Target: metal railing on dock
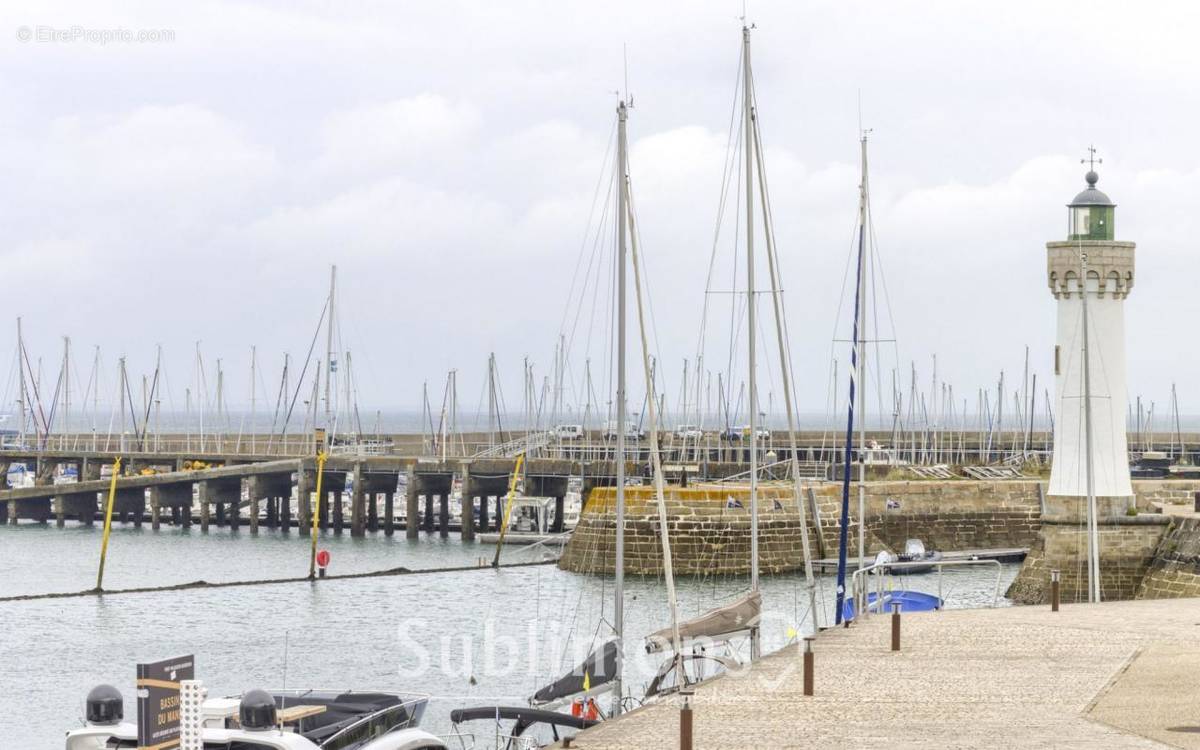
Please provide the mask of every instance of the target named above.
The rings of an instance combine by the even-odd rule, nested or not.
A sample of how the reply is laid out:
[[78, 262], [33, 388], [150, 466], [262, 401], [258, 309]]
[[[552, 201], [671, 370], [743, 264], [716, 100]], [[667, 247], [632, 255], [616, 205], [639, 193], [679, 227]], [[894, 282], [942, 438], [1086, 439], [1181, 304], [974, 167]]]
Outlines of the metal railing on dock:
[[874, 575], [875, 591], [876, 598], [874, 606], [878, 612], [884, 612], [888, 597], [884, 589], [885, 574], [896, 568], [927, 568], [932, 566], [937, 568], [937, 599], [944, 604], [943, 587], [943, 567], [951, 566], [991, 565], [997, 569], [992, 603], [992, 607], [998, 606], [1000, 597], [1000, 583], [1002, 564], [996, 559], [973, 559], [966, 560], [894, 562], [876, 563], [853, 571], [850, 588], [855, 604], [855, 612], [863, 612], [863, 617], [867, 619], [872, 613], [869, 601], [870, 576]]

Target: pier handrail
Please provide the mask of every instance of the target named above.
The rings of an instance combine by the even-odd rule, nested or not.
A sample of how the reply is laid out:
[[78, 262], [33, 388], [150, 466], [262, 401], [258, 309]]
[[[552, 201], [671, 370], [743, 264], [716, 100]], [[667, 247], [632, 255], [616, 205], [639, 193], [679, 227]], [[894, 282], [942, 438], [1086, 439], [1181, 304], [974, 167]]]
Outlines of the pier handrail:
[[[875, 563], [852, 572], [850, 588], [856, 603], [856, 612], [861, 612], [864, 618], [870, 615], [870, 608], [867, 604], [868, 590], [864, 583], [866, 577], [860, 575], [874, 572], [881, 573], [893, 568], [937, 567], [938, 599], [943, 601], [942, 576], [942, 566], [973, 565], [991, 565], [996, 567], [996, 578], [992, 606], [997, 606], [999, 601], [1000, 579], [1002, 568], [1000, 561], [993, 559], [972, 559], [966, 560], [923, 561]], [[883, 576], [878, 574], [876, 606], [882, 608], [884, 595], [882, 586]]]

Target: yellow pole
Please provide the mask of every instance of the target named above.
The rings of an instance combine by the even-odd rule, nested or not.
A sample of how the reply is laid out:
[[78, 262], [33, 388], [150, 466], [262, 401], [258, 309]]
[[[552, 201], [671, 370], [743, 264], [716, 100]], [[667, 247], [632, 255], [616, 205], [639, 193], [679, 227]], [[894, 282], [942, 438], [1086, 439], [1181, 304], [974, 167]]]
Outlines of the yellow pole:
[[500, 527], [499, 536], [492, 565], [494, 568], [499, 566], [499, 561], [505, 535], [509, 524], [512, 506], [517, 486], [517, 482], [520, 475], [524, 459], [524, 453], [518, 455], [510, 481], [509, 490], [507, 496], [505, 509]]
[[117, 482], [120, 473], [121, 459], [119, 455], [114, 461], [108, 497], [106, 507], [102, 541], [102, 546], [97, 578], [96, 591], [102, 591], [102, 583], [110, 534]]
[[316, 499], [312, 510], [311, 529], [310, 536], [311, 540], [309, 580], [316, 579], [316, 563], [318, 528], [318, 520], [320, 516], [322, 495], [322, 484], [324, 467], [328, 457], [325, 451], [320, 451], [317, 456]]

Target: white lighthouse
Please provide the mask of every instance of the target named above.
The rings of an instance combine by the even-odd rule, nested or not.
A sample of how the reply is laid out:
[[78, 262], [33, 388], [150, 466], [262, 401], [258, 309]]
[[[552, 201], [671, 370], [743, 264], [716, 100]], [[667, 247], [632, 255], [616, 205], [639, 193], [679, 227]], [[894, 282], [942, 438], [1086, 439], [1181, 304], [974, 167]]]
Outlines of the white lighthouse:
[[[1057, 302], [1057, 333], [1054, 360], [1056, 387], [1053, 460], [1048, 495], [1053, 498], [1085, 498], [1088, 494], [1088, 446], [1090, 442], [1094, 494], [1103, 513], [1119, 512], [1132, 498], [1126, 431], [1126, 372], [1124, 302], [1134, 284], [1135, 243], [1114, 241], [1115, 204], [1098, 188], [1093, 148], [1085, 188], [1069, 205], [1068, 240], [1047, 243], [1049, 286]], [[1081, 289], [1087, 294], [1085, 305]]]

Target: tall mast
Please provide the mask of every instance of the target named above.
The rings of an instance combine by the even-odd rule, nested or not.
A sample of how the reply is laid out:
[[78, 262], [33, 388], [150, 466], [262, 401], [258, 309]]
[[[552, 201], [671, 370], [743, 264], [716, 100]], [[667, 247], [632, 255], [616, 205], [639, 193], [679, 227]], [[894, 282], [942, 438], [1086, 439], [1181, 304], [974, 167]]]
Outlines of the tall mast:
[[[743, 26], [743, 137], [745, 149], [746, 235], [749, 408], [749, 451], [750, 471], [749, 476], [750, 512], [750, 590], [757, 591], [759, 587], [757, 437], [756, 343], [754, 251], [754, 227], [753, 223], [754, 205], [752, 188], [754, 177], [753, 136], [754, 119], [750, 49], [750, 28]], [[758, 629], [753, 629], [751, 636], [751, 659], [758, 659], [761, 650]]]
[[120, 423], [120, 434], [119, 443], [121, 451], [126, 450], [125, 442], [126, 438], [126, 392], [127, 386], [126, 377], [126, 360], [123, 355], [119, 361], [119, 368], [120, 372], [119, 383], [119, 401], [121, 418]]
[[[842, 624], [844, 611], [847, 558], [852, 451], [856, 408], [861, 408], [862, 400], [860, 385], [866, 370], [862, 367], [864, 336], [860, 335], [859, 328], [863, 321], [863, 273], [865, 266], [866, 226], [866, 138], [864, 133], [861, 140], [863, 175], [863, 181], [860, 187], [859, 233], [858, 238], [854, 313], [852, 331], [852, 345], [847, 425], [843, 450], [843, 474], [838, 554], [835, 614], [835, 624]], [[865, 503], [864, 481], [865, 475], [864, 452], [860, 445], [859, 484], [859, 553], [861, 566], [865, 550], [865, 531], [863, 526]], [[912, 382], [914, 397], [916, 378], [914, 365]]]
[[866, 395], [866, 361], [867, 357], [866, 336], [867, 317], [866, 312], [867, 230], [868, 196], [867, 137], [865, 131], [860, 137], [861, 157], [861, 176], [859, 213], [860, 229], [860, 247], [858, 261], [858, 276], [856, 293], [858, 308], [857, 374], [857, 409], [860, 427], [859, 443], [858, 526], [858, 555], [860, 568], [866, 564], [866, 528], [866, 415], [865, 411]]
[[19, 396], [18, 400], [19, 412], [19, 443], [21, 447], [25, 448], [26, 426], [26, 384], [24, 362], [24, 351], [22, 329], [22, 319], [18, 315], [17, 322], [19, 387]]
[[256, 410], [256, 346], [252, 344], [251, 351], [250, 376], [251, 384], [251, 390], [250, 429], [251, 454], [255, 454], [255, 448], [256, 426], [255, 422]]
[[156, 346], [156, 365], [154, 379], [154, 385], [151, 393], [151, 397], [154, 405], [155, 451], [161, 450], [161, 423], [160, 419], [161, 401], [158, 385], [161, 369], [161, 362], [162, 346], [160, 344]]
[[496, 443], [496, 413], [497, 409], [496, 398], [495, 375], [495, 357], [494, 352], [489, 355], [488, 363], [488, 431], [489, 447], [495, 447]]
[[[618, 646], [618, 659], [622, 653], [624, 634], [624, 582], [625, 462], [627, 408], [626, 402], [626, 292], [627, 194], [626, 190], [627, 110], [625, 101], [618, 103], [618, 133], [616, 175], [618, 196], [617, 223], [618, 246], [617, 251], [617, 367], [616, 420], [617, 426], [616, 449], [616, 502], [614, 614], [614, 631]], [[618, 663], [614, 684], [616, 698], [613, 708], [613, 715], [620, 714], [623, 685], [621, 664]]]
[[1080, 286], [1082, 309], [1082, 336], [1083, 354], [1085, 456], [1086, 476], [1088, 545], [1089, 601], [1095, 603], [1100, 602], [1099, 546], [1097, 508], [1095, 489], [1093, 445], [1093, 431], [1090, 377], [1089, 321], [1088, 316], [1088, 259], [1086, 251], [1080, 248]]
[[327, 349], [326, 372], [324, 398], [325, 406], [325, 418], [326, 426], [329, 426], [332, 416], [331, 391], [331, 384], [332, 376], [336, 369], [336, 354], [333, 347], [334, 327], [336, 275], [336, 265], [331, 266], [330, 285], [328, 300], [327, 338]]
[[70, 416], [70, 336], [64, 336], [63, 375], [64, 393], [64, 410], [62, 436], [60, 443], [62, 448], [66, 448], [67, 435], [69, 434], [71, 429]]
[[787, 421], [795, 499], [801, 528], [802, 551], [805, 567], [806, 587], [808, 591], [809, 606], [813, 619], [813, 633], [819, 632], [819, 618], [806, 512], [804, 505], [799, 467], [799, 451], [796, 434], [796, 414], [793, 402], [792, 376], [786, 338], [786, 324], [782, 286], [767, 190], [761, 140], [756, 121], [753, 133], [757, 162], [763, 223], [774, 316]]
[[223, 368], [221, 358], [217, 358], [216, 362], [217, 374], [216, 397], [216, 418], [219, 431], [217, 441], [218, 450], [224, 450], [225, 426], [223, 407]]
[[[686, 682], [678, 615], [677, 597], [674, 582], [673, 563], [668, 526], [668, 519], [665, 500], [665, 483], [659, 446], [659, 419], [654, 387], [655, 378], [653, 373], [646, 330], [646, 317], [642, 294], [641, 269], [638, 236], [634, 222], [634, 213], [630, 208], [631, 199], [627, 192], [625, 199], [626, 219], [629, 223], [632, 265], [634, 276], [638, 328], [642, 354], [643, 371], [647, 385], [647, 397], [646, 402], [649, 420], [649, 451], [653, 474], [663, 566], [663, 577], [666, 588], [671, 621], [672, 642], [677, 652], [674, 658], [677, 684], [682, 691]], [[623, 169], [620, 190], [629, 191], [627, 163], [622, 162]]]
[[202, 356], [200, 350], [200, 342], [197, 341], [196, 346], [197, 368], [198, 375], [197, 382], [197, 404], [199, 416], [199, 450], [203, 453], [205, 445], [204, 417], [207, 395], [205, 385]]

